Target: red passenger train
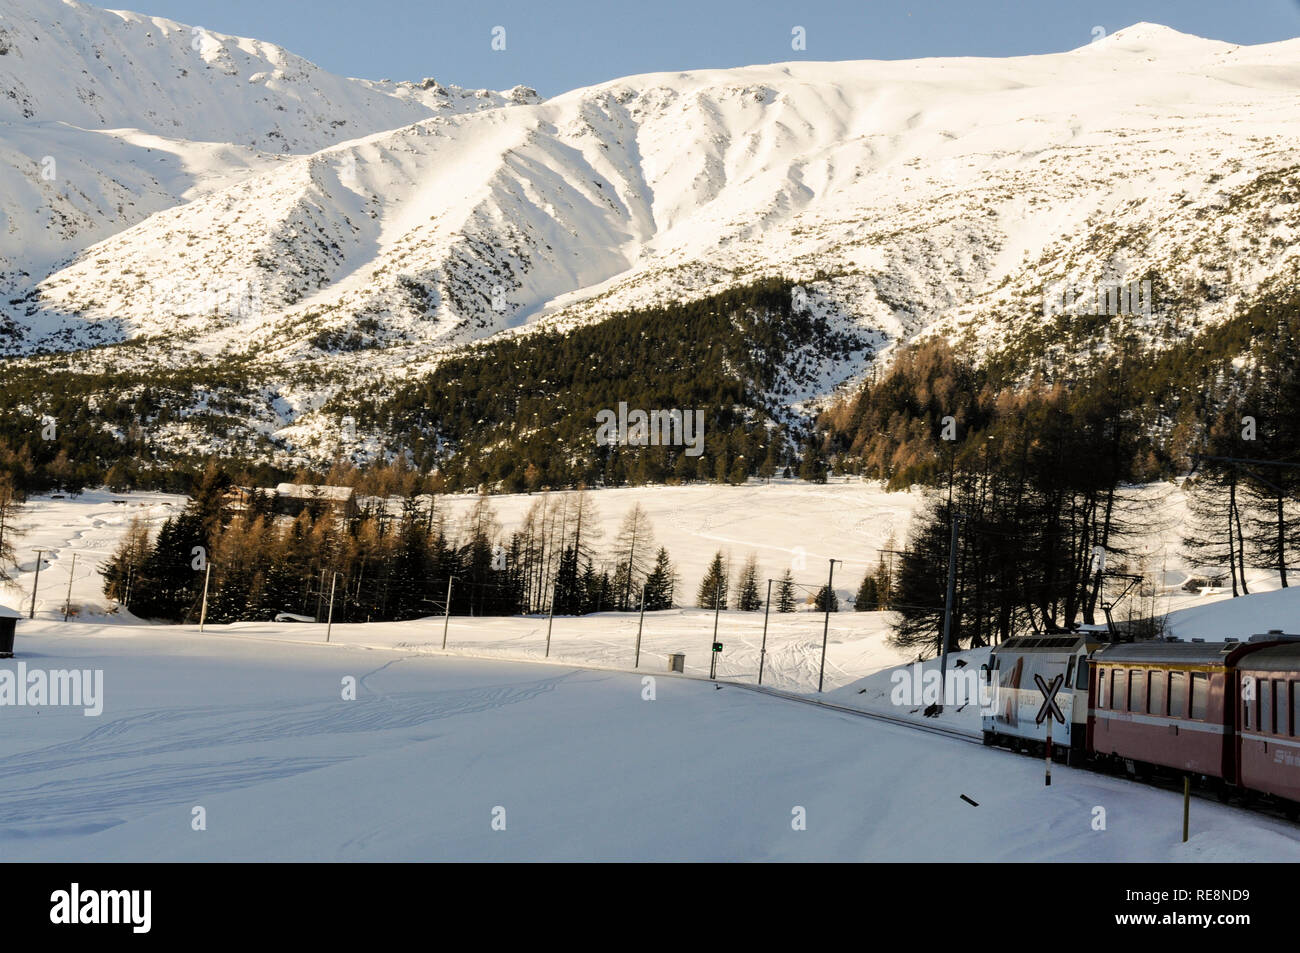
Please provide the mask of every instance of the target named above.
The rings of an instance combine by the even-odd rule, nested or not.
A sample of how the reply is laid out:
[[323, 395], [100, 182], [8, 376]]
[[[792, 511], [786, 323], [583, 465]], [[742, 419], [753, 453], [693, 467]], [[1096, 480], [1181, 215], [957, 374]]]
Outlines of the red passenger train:
[[1300, 637], [1273, 632], [1242, 642], [1143, 642], [1106, 645], [1092, 654], [1087, 744], [1093, 758], [1119, 760], [1133, 774], [1143, 774], [1156, 767], [1203, 777], [1213, 782], [1225, 799], [1235, 791], [1256, 792], [1274, 796], [1291, 817], [1300, 810], [1300, 723], [1295, 717], [1300, 700]]
[[[1246, 641], [1212, 642], [1154, 641], [1104, 644], [1088, 653], [1088, 701], [1085, 737], [1067, 736], [1065, 744], [1071, 763], [1089, 762], [1098, 767], [1119, 766], [1136, 776], [1164, 771], [1207, 779], [1225, 800], [1235, 793], [1268, 794], [1293, 818], [1300, 814], [1300, 637], [1274, 630]], [[1026, 650], [1015, 639], [995, 649], [990, 667], [995, 677], [1013, 664], [1008, 658]], [[985, 742], [993, 745], [1011, 740], [995, 718], [986, 717]]]

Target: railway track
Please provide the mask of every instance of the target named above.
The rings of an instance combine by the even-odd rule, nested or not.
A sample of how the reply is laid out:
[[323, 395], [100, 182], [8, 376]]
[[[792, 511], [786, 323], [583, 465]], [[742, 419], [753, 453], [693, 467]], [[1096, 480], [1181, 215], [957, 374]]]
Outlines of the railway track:
[[[717, 683], [789, 701], [906, 727], [912, 729], [948, 737], [983, 746], [982, 734], [939, 725], [929, 725], [904, 718], [831, 703], [763, 686], [719, 679]], [[710, 681], [697, 676], [689, 676], [695, 680]]]

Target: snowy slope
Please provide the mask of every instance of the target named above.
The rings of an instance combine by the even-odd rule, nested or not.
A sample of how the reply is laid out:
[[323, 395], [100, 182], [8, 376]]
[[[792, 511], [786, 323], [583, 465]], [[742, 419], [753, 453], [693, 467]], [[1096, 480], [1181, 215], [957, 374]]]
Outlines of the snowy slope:
[[[19, 646], [30, 666], [102, 670], [104, 711], [94, 719], [73, 708], [0, 708], [0, 855], [10, 861], [450, 860], [1244, 861], [1300, 859], [1300, 836], [1295, 825], [1198, 799], [1192, 805], [1190, 842], [1182, 844], [1179, 794], [1059, 765], [1044, 788], [1041, 761], [744, 691], [659, 675], [650, 701], [642, 675], [538, 665], [424, 657], [336, 645], [276, 645], [247, 638], [19, 622]], [[349, 676], [357, 681], [357, 700], [345, 702], [341, 688]], [[1093, 829], [1096, 806], [1106, 810], [1106, 830]], [[204, 808], [205, 830], [193, 830], [194, 807]], [[797, 807], [807, 815], [805, 831], [791, 825]]]
[[338, 77], [273, 44], [215, 33], [156, 17], [101, 9], [69, 0], [8, 0], [0, 14], [0, 247], [0, 279], [21, 290], [23, 271], [39, 279], [47, 268], [154, 213], [235, 182], [249, 171], [271, 168], [277, 155], [310, 153], [335, 143], [437, 115], [492, 108], [537, 98], [523, 87], [506, 94], [446, 87], [430, 79], [418, 84], [379, 82]]
[[[1180, 297], [1149, 328], [1218, 320], [1267, 281], [1287, 281], [1296, 263], [1300, 202], [1292, 166], [1300, 119], [1299, 41], [1241, 48], [1142, 23], [1073, 52], [1020, 58], [790, 64], [630, 77], [517, 108], [442, 116], [287, 161], [111, 237], [44, 281], [23, 316], [26, 348], [155, 335], [176, 345], [165, 358], [179, 367], [220, 354], [249, 355], [274, 386], [316, 387], [282, 433], [292, 441], [313, 427], [312, 409], [341, 388], [383, 388], [430, 365], [448, 347], [544, 323], [595, 320], [617, 308], [698, 296], [773, 273], [811, 282], [818, 311], [877, 334], [887, 346], [935, 327], [993, 348], [1041, 321], [1043, 289], [1054, 282], [1088, 285], [1158, 273]], [[369, 344], [364, 363], [321, 343], [359, 329]], [[863, 368], [846, 365], [825, 368], [823, 395]]]

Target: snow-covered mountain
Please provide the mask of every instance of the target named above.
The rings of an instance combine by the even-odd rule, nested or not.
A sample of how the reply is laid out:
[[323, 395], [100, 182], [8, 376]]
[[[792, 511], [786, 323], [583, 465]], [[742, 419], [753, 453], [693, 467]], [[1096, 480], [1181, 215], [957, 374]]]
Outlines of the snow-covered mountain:
[[[1044, 289], [1159, 277], [1165, 312], [1143, 317], [1157, 337], [1164, 322], [1210, 323], [1295, 271], [1300, 184], [1294, 157], [1300, 122], [1300, 40], [1242, 48], [1143, 23], [1067, 53], [1015, 58], [789, 64], [636, 76], [536, 102], [530, 91], [472, 95], [327, 77], [278, 48], [231, 38], [202, 39], [189, 27], [69, 5], [88, 24], [115, 21], [152, 65], [130, 92], [77, 102], [79, 121], [124, 122], [131, 103], [160, 98], [140, 86], [191, 63], [206, 83], [237, 85], [247, 105], [202, 118], [207, 86], [132, 122], [156, 136], [207, 128], [226, 145], [205, 145], [206, 187], [99, 242], [38, 282], [12, 309], [9, 352], [58, 351], [128, 340], [150, 342], [127, 353], [78, 358], [91, 371], [141, 360], [181, 368], [228, 359], [258, 365], [272, 399], [260, 428], [293, 441], [312, 428], [313, 410], [338, 392], [411, 377], [455, 349], [498, 333], [597, 320], [616, 310], [700, 297], [772, 274], [805, 282], [816, 310], [889, 346], [925, 332], [964, 333], [975, 346], [995, 349], [1042, 322]], [[863, 370], [849, 361], [825, 370], [822, 393]], [[447, 99], [491, 108], [431, 111]], [[95, 45], [68, 45], [93, 61]], [[330, 145], [333, 122], [347, 120]]]
[[335, 76], [273, 44], [220, 34], [156, 17], [96, 8], [70, 0], [7, 0], [0, 12], [0, 205], [0, 270], [31, 270], [50, 265], [161, 210], [233, 184], [249, 172], [271, 169], [283, 155], [312, 153], [333, 144], [437, 115], [491, 108], [537, 98], [522, 87], [507, 94], [445, 87], [429, 78], [418, 84], [366, 81]]

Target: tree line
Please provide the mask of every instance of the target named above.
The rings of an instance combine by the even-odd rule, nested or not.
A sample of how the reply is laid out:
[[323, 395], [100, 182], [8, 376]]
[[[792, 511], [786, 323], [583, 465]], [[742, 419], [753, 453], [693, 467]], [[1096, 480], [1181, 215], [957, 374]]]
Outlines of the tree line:
[[274, 514], [271, 494], [255, 490], [247, 503], [233, 508], [228, 502], [229, 477], [211, 465], [183, 512], [165, 521], [156, 533], [135, 522], [101, 570], [106, 595], [142, 618], [197, 622], [207, 583], [207, 619], [214, 622], [264, 621], [284, 612], [316, 618], [347, 622], [407, 620], [447, 612], [455, 615], [574, 614], [635, 609], [660, 610], [673, 606], [678, 576], [665, 548], [656, 544], [649, 519], [639, 503], [629, 509], [609, 547], [601, 549], [593, 502], [586, 492], [538, 496], [515, 531], [504, 534], [488, 497], [481, 495], [456, 526], [433, 495], [374, 499], [348, 513], [312, 497], [295, 517]]

